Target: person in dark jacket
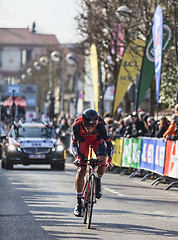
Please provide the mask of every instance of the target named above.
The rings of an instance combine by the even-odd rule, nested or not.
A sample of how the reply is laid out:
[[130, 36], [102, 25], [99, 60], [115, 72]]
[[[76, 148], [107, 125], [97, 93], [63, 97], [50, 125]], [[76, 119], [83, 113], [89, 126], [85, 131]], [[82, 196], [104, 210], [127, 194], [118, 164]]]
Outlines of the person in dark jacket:
[[166, 132], [170, 123], [170, 122], [166, 117], [162, 117], [159, 121], [158, 130], [157, 128], [156, 137], [158, 138], [162, 138], [164, 133]]
[[127, 116], [123, 119], [125, 128], [123, 129], [123, 133], [122, 137], [125, 137], [123, 138], [128, 137], [131, 135], [132, 130], [132, 126], [131, 121], [129, 116]]
[[119, 128], [116, 129], [116, 136], [119, 137], [123, 137], [125, 130], [126, 126], [124, 124], [124, 120], [122, 120], [124, 119], [120, 120]]
[[131, 134], [126, 137], [135, 137], [144, 136], [146, 133], [146, 129], [142, 120], [141, 122], [138, 118], [138, 116], [136, 112], [133, 112], [131, 115], [132, 129]]
[[145, 136], [150, 137], [156, 137], [157, 126], [157, 122], [155, 120], [151, 115], [150, 117], [148, 117], [147, 121], [148, 127], [147, 132]]

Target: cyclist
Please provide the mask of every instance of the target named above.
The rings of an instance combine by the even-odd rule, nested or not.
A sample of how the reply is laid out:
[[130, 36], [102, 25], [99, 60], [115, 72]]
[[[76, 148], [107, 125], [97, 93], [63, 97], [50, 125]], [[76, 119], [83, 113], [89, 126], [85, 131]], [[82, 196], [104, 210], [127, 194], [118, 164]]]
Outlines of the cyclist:
[[[107, 164], [108, 168], [112, 168], [114, 166], [111, 162], [112, 157], [113, 153], [113, 147], [110, 136], [108, 132], [106, 123], [104, 121], [98, 114], [95, 110], [91, 109], [87, 109], [83, 112], [82, 116], [77, 118], [74, 123], [73, 127], [72, 146], [74, 155], [75, 155], [75, 159], [74, 163], [78, 168], [76, 177], [75, 181], [75, 185], [77, 197], [77, 204], [74, 210], [74, 215], [79, 217], [82, 216], [82, 191], [84, 184], [84, 179], [86, 172], [86, 165], [81, 166], [78, 164], [82, 163], [86, 163], [86, 159], [88, 159], [89, 147], [91, 144], [99, 162], [100, 160], [102, 165]], [[101, 198], [102, 194], [101, 187], [101, 178], [107, 168], [104, 166], [99, 166], [97, 170], [96, 189], [96, 195], [97, 199]], [[108, 160], [105, 159], [108, 154]]]

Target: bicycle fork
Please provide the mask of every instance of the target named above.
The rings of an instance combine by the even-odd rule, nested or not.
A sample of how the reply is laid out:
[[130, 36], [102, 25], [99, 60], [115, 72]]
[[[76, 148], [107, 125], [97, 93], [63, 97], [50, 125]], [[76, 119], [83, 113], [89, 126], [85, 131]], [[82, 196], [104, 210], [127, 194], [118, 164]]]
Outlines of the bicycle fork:
[[85, 203], [90, 201], [90, 197], [89, 199], [90, 193], [90, 183], [92, 176], [94, 179], [94, 199], [93, 203], [96, 203], [96, 181], [95, 177], [96, 178], [94, 174], [94, 169], [91, 169], [90, 167], [89, 172], [89, 176], [85, 183], [82, 194], [83, 197], [85, 194], [85, 200], [84, 198]]

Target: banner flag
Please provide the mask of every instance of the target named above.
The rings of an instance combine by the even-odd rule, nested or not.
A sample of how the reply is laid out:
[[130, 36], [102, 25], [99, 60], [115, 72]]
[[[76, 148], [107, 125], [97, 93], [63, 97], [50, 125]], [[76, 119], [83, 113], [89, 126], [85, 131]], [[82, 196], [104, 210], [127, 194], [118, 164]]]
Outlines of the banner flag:
[[128, 45], [128, 46], [124, 52], [117, 81], [115, 92], [114, 104], [113, 109], [113, 115], [114, 115], [117, 109], [127, 90], [129, 85], [135, 80], [140, 71], [143, 57], [145, 45], [145, 41], [144, 41], [140, 39], [136, 39]]
[[[141, 72], [140, 76], [138, 89], [137, 106], [137, 110], [140, 105], [145, 95], [145, 94], [149, 87], [154, 77], [155, 72], [154, 67], [154, 57], [153, 40], [152, 33], [151, 33], [147, 40], [147, 42], [143, 59]], [[170, 45], [172, 38], [172, 33], [169, 25], [166, 21], [163, 25], [163, 57], [161, 58], [164, 58], [164, 53], [166, 53]]]
[[166, 149], [165, 160], [164, 175], [170, 177], [174, 178], [178, 178], [178, 139], [177, 141], [173, 141], [167, 140], [166, 143]]
[[157, 7], [154, 14], [153, 21], [152, 32], [153, 36], [154, 54], [155, 69], [156, 81], [156, 92], [157, 106], [159, 106], [159, 97], [160, 87], [161, 73], [162, 55], [162, 51], [163, 33], [163, 17], [162, 10], [160, 6], [157, 6]]
[[99, 92], [99, 88], [98, 71], [98, 62], [96, 46], [93, 44], [92, 43], [90, 50], [90, 57], [91, 71], [93, 84], [94, 94], [95, 107], [95, 111], [99, 112], [98, 111], [98, 106]]
[[116, 166], [120, 167], [121, 165], [122, 155], [123, 143], [123, 139], [114, 139], [116, 140], [112, 141], [114, 149], [114, 153], [112, 159], [112, 163]]
[[[112, 35], [113, 36], [113, 40], [111, 42], [111, 54], [117, 54], [115, 53], [119, 54], [120, 57], [124, 56], [123, 55], [124, 49], [123, 45], [123, 41], [124, 37], [122, 31], [122, 25], [120, 24], [114, 24]], [[114, 39], [116, 42], [116, 47], [114, 41]]]

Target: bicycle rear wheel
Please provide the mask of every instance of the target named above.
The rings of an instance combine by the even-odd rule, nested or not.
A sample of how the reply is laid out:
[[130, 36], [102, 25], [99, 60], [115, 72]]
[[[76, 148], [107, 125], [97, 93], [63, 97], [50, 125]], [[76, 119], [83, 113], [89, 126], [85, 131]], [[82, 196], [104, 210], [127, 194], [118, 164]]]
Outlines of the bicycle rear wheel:
[[87, 223], [87, 227], [90, 228], [91, 223], [92, 215], [94, 200], [94, 194], [95, 180], [94, 175], [92, 175], [90, 181], [89, 179], [90, 189], [88, 199], [88, 204], [87, 215], [88, 219]]

